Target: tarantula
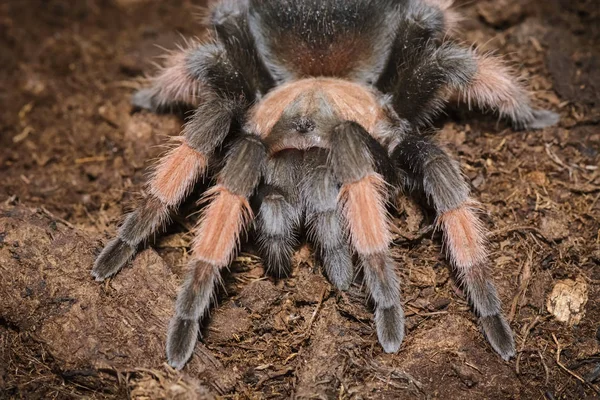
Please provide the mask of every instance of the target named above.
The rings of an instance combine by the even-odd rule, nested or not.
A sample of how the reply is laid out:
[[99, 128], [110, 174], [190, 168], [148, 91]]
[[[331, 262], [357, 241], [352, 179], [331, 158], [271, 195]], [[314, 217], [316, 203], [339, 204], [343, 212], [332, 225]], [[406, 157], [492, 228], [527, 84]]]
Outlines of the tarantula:
[[199, 333], [199, 320], [207, 313], [223, 268], [228, 267], [237, 249], [241, 235], [250, 224], [255, 228], [266, 271], [277, 277], [288, 276], [299, 230], [302, 226], [318, 252], [328, 278], [337, 289], [347, 290], [354, 278], [354, 260], [363, 271], [365, 285], [374, 304], [376, 333], [385, 353], [398, 352], [405, 333], [399, 281], [389, 249], [391, 238], [387, 202], [404, 188], [423, 194], [437, 214], [436, 223], [443, 233], [444, 247], [491, 346], [507, 361], [515, 352], [513, 334], [501, 311], [501, 304], [490, 276], [484, 227], [476, 215], [476, 205], [458, 165], [429, 135], [422, 134], [448, 100], [460, 98], [483, 109], [490, 109], [509, 119], [516, 129], [537, 129], [558, 123], [557, 114], [533, 108], [527, 93], [500, 59], [460, 46], [452, 33], [458, 20], [449, 0], [229, 0], [216, 3], [208, 18], [212, 38], [201, 44], [193, 43], [170, 56], [167, 64], [152, 79], [152, 85], [133, 94], [133, 106], [156, 111], [184, 103], [195, 110], [184, 127], [180, 143], [159, 161], [148, 184], [149, 194], [125, 219], [116, 236], [97, 257], [92, 274], [99, 282], [118, 272], [134, 255], [140, 244], [167, 222], [169, 214], [189, 195], [197, 181], [206, 176], [210, 165], [217, 169], [214, 186], [203, 195], [207, 203], [195, 232], [189, 271], [177, 298], [175, 314], [169, 325], [166, 350], [169, 364], [181, 369], [192, 355]]

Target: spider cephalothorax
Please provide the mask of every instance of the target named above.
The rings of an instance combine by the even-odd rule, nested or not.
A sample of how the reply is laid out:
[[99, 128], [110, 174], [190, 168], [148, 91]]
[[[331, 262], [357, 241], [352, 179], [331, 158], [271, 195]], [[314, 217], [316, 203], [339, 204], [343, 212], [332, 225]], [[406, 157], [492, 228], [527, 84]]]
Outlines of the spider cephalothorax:
[[446, 0], [233, 0], [217, 3], [208, 22], [215, 33], [208, 44], [193, 44], [172, 56], [166, 66], [153, 78], [151, 86], [134, 94], [134, 106], [155, 110], [186, 102], [196, 110], [185, 126], [180, 144], [160, 160], [149, 183], [149, 197], [125, 218], [116, 238], [109, 242], [94, 264], [93, 275], [100, 281], [116, 273], [134, 254], [141, 243], [162, 226], [219, 155], [222, 145], [228, 149], [214, 186], [205, 195], [208, 201], [196, 230], [188, 276], [181, 288], [168, 334], [167, 353], [170, 364], [180, 369], [191, 356], [199, 333], [199, 320], [206, 314], [222, 270], [232, 262], [242, 231], [253, 222], [267, 271], [277, 276], [287, 276], [300, 226], [305, 226], [333, 286], [345, 291], [354, 277], [354, 259], [362, 270], [365, 283], [375, 307], [375, 324], [380, 342], [386, 352], [397, 352], [404, 337], [404, 321], [399, 284], [389, 249], [391, 237], [386, 204], [401, 188], [424, 193], [435, 211], [450, 260], [492, 347], [506, 360], [515, 354], [512, 333], [502, 314], [500, 301], [490, 278], [484, 228], [477, 218], [467, 184], [454, 160], [430, 138], [419, 133], [441, 109], [447, 99], [457, 97], [507, 118], [518, 128], [540, 128], [557, 123], [556, 113], [532, 109], [527, 92], [513, 80], [506, 67], [497, 59], [457, 45], [451, 33], [457, 19]]

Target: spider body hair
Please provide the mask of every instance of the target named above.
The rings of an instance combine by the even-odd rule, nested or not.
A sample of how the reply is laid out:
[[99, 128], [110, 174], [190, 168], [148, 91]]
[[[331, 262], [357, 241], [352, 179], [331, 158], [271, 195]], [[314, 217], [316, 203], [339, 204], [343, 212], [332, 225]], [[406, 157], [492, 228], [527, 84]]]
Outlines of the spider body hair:
[[[168, 330], [167, 357], [173, 368], [182, 368], [193, 353], [199, 333], [199, 320], [207, 314], [223, 269], [227, 267], [237, 251], [242, 233], [251, 227], [255, 232], [267, 273], [281, 278], [291, 274], [291, 258], [303, 225], [334, 287], [344, 291], [353, 283], [355, 258], [376, 311], [374, 321], [380, 344], [387, 353], [398, 352], [404, 336], [404, 314], [395, 262], [390, 253], [389, 199], [406, 190], [422, 193], [437, 214], [437, 225], [443, 234], [445, 251], [493, 349], [506, 360], [515, 355], [514, 340], [491, 277], [485, 230], [475, 211], [468, 184], [455, 161], [437, 143], [419, 132], [428, 128], [450, 98], [463, 98], [471, 105], [494, 111], [520, 129], [540, 129], [558, 123], [557, 114], [532, 108], [530, 96], [499, 59], [461, 46], [452, 38], [459, 17], [448, 0], [222, 0], [215, 5], [207, 19], [213, 35], [207, 43], [192, 43], [171, 57], [150, 81], [150, 86], [137, 92], [131, 100], [134, 106], [155, 111], [184, 102], [196, 109], [184, 128], [180, 144], [159, 161], [149, 182], [149, 197], [132, 212], [96, 260], [92, 273], [99, 281], [113, 275], [133, 257], [138, 247], [167, 221], [169, 215], [189, 195], [196, 181], [207, 175], [208, 165], [219, 164], [215, 186], [204, 195], [207, 203], [194, 234], [189, 272], [178, 295], [175, 313]], [[221, 160], [220, 147], [226, 146], [226, 156]]]

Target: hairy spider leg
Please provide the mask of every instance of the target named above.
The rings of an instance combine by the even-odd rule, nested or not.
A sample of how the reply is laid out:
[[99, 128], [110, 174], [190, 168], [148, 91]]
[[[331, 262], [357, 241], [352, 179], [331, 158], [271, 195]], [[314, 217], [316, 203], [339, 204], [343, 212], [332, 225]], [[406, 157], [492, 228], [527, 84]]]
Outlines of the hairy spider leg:
[[347, 223], [351, 242], [358, 255], [363, 270], [366, 285], [375, 304], [375, 323], [380, 343], [386, 352], [390, 353], [398, 351], [404, 336], [404, 314], [401, 304], [400, 285], [389, 250], [391, 235], [389, 229], [389, 220], [386, 207], [387, 195], [387, 188], [383, 177], [376, 172], [372, 155], [369, 149], [369, 134], [363, 127], [354, 122], [344, 122], [333, 129], [330, 139], [331, 144], [330, 165], [335, 176], [342, 184], [338, 200]]
[[[135, 93], [132, 98], [132, 105], [155, 112], [172, 108], [183, 103], [194, 107], [202, 103], [203, 98], [211, 94], [243, 104], [242, 110], [246, 108], [256, 99], [257, 94], [264, 93], [272, 87], [272, 79], [266, 69], [257, 67], [255, 62], [239, 58], [240, 53], [252, 53], [250, 48], [237, 49], [245, 43], [237, 41], [232, 37], [223, 43], [219, 42], [200, 44], [193, 42], [188, 43], [186, 47], [172, 53], [167, 59], [167, 64], [159, 69], [156, 75], [150, 79], [150, 86]], [[248, 47], [253, 43], [247, 43]]]
[[[460, 97], [466, 100], [470, 108], [473, 103], [483, 109], [490, 109], [496, 112], [502, 117], [510, 118], [515, 129], [540, 129], [554, 125], [559, 122], [559, 115], [551, 111], [532, 108], [530, 95], [514, 76], [512, 72], [501, 59], [488, 55], [484, 55], [471, 52], [471, 58], [476, 63], [476, 72], [466, 85], [459, 87]], [[469, 63], [473, 61], [464, 60]]]
[[385, 92], [389, 92], [393, 94], [391, 102], [394, 110], [400, 118], [407, 120], [414, 126], [422, 126], [431, 125], [435, 117], [442, 112], [445, 102], [445, 87], [456, 88], [467, 85], [470, 78], [476, 73], [476, 66], [471, 56], [470, 50], [462, 48], [451, 43], [446, 43], [439, 45], [433, 42], [428, 42], [414, 48], [404, 47], [397, 52], [393, 72], [387, 77], [383, 76], [378, 83], [378, 87]]
[[302, 211], [299, 195], [298, 184], [301, 178], [301, 170], [303, 155], [301, 151], [293, 149], [289, 149], [271, 155], [268, 161], [265, 173], [264, 181], [260, 186], [257, 194], [258, 210], [255, 223], [260, 254], [264, 261], [267, 273], [277, 278], [281, 278], [289, 276], [291, 272], [291, 261], [295, 246], [299, 243], [297, 237]]
[[175, 314], [169, 325], [167, 344], [167, 355], [170, 365], [180, 370], [192, 354], [199, 332], [199, 321], [208, 310], [219, 276], [220, 269], [229, 266], [239, 244], [240, 235], [252, 218], [252, 212], [249, 202], [249, 198], [259, 183], [265, 168], [267, 155], [265, 145], [256, 135], [245, 134], [230, 150], [226, 158], [226, 162], [217, 179], [217, 185], [207, 193], [209, 202], [195, 230], [195, 237], [192, 247], [192, 256], [187, 277], [178, 295]]
[[399, 117], [407, 120], [415, 126], [431, 125], [434, 117], [441, 112], [450, 95], [457, 93], [461, 99], [466, 100], [469, 106], [474, 105], [483, 109], [489, 109], [510, 120], [516, 129], [539, 129], [556, 124], [559, 116], [551, 111], [539, 110], [532, 107], [530, 96], [511, 71], [500, 58], [487, 54], [483, 55], [472, 49], [467, 49], [439, 36], [443, 26], [443, 9], [434, 10], [422, 5], [407, 7], [396, 34], [387, 66], [378, 78], [375, 86], [383, 92], [392, 94], [392, 105]]
[[397, 166], [414, 175], [416, 180], [421, 182], [422, 188], [437, 212], [437, 223], [443, 232], [446, 252], [458, 275], [459, 280], [465, 288], [470, 301], [480, 321], [483, 331], [493, 348], [506, 360], [515, 355], [513, 334], [502, 313], [501, 303], [491, 277], [484, 228], [474, 210], [476, 204], [469, 196], [469, 187], [462, 175], [457, 164], [444, 150], [427, 138], [416, 135], [408, 135], [397, 147], [391, 155]]
[[328, 165], [328, 150], [320, 148], [313, 148], [306, 151], [304, 167], [304, 177], [301, 183], [301, 194], [306, 214], [307, 236], [315, 245], [326, 273], [333, 285], [340, 290], [347, 290], [351, 285], [354, 275], [352, 256], [348, 241], [347, 228], [344, 223], [341, 207], [338, 201], [340, 186]]
[[209, 21], [213, 27], [220, 42], [226, 51], [233, 66], [248, 82], [249, 86], [262, 94], [266, 93], [276, 85], [275, 81], [259, 53], [257, 39], [251, 31], [249, 17], [249, 1], [229, 0], [219, 2], [211, 11]]
[[203, 84], [192, 72], [189, 66], [191, 56], [200, 50], [201, 46], [195, 43], [191, 43], [184, 49], [180, 49], [168, 53], [165, 57], [166, 63], [159, 67], [155, 75], [149, 78], [150, 84], [148, 88], [141, 89], [135, 93], [131, 100], [132, 104], [136, 107], [153, 111], [157, 111], [170, 108], [178, 104], [197, 105], [199, 94], [202, 90]]
[[162, 226], [167, 221], [170, 210], [176, 208], [189, 193], [198, 179], [205, 174], [209, 158], [228, 135], [233, 116], [233, 107], [223, 101], [207, 101], [202, 103], [184, 129], [181, 144], [170, 151], [159, 161], [152, 175], [148, 185], [150, 196], [138, 205], [137, 209], [127, 215], [115, 238], [107, 244], [96, 260], [92, 274], [98, 280], [103, 280], [119, 271], [135, 253], [139, 245]]
[[[203, 96], [189, 121], [185, 125], [180, 145], [166, 154], [158, 163], [149, 182], [150, 197], [140, 204], [136, 210], [128, 214], [115, 239], [108, 243], [95, 262], [92, 274], [97, 280], [102, 280], [118, 272], [136, 252], [137, 247], [167, 221], [170, 210], [176, 208], [189, 193], [198, 179], [205, 175], [208, 163], [216, 150], [221, 146], [232, 130], [232, 125], [249, 105], [247, 98], [244, 94], [252, 92], [227, 60], [224, 50], [216, 45], [206, 45], [191, 50], [187, 56], [185, 70], [205, 85]], [[150, 89], [157, 93], [165, 88], [159, 85]]]
[[459, 29], [458, 26], [463, 19], [460, 13], [454, 8], [453, 8], [455, 0], [424, 0], [425, 3], [440, 10], [443, 14], [444, 30], [444, 34], [452, 36]]

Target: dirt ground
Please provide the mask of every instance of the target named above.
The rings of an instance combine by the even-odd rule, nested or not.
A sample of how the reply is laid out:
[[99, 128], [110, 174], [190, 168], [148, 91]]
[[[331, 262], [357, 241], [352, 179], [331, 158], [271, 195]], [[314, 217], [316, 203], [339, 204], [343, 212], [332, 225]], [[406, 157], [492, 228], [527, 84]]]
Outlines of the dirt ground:
[[[427, 229], [433, 218], [409, 200], [399, 199], [393, 253], [398, 262], [407, 316], [407, 336], [398, 355], [384, 354], [377, 342], [372, 314], [358, 282], [348, 293], [337, 293], [320, 273], [307, 246], [296, 254], [293, 278], [277, 282], [263, 276], [262, 266], [250, 242], [225, 276], [225, 284], [190, 363], [179, 373], [165, 365], [164, 336], [186, 260], [190, 237], [187, 232], [197, 217], [189, 208], [128, 267], [107, 283], [97, 284], [89, 274], [94, 258], [143, 188], [147, 167], [159, 154], [167, 136], [178, 135], [182, 121], [178, 116], [133, 112], [128, 101], [142, 74], [151, 72], [157, 56], [182, 41], [181, 36], [203, 35], [194, 15], [200, 2], [189, 0], [1, 0], [0, 15], [0, 398], [54, 399], [267, 398], [411, 399], [415, 398], [474, 399], [567, 399], [600, 398], [600, 9], [597, 0], [498, 0], [465, 2], [459, 6], [466, 17], [462, 38], [505, 56], [519, 69], [539, 106], [561, 113], [560, 126], [534, 132], [515, 132], [493, 117], [454, 106], [438, 123], [440, 134], [472, 183], [474, 196], [483, 204], [485, 224], [489, 227], [495, 280], [516, 337], [518, 356], [509, 362], [502, 361], [487, 344], [440, 251], [440, 237]], [[560, 322], [548, 311], [553, 299], [566, 301], [572, 312], [570, 323]]]

